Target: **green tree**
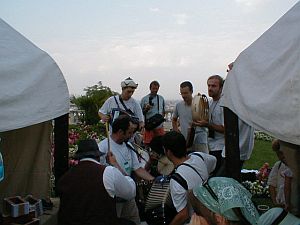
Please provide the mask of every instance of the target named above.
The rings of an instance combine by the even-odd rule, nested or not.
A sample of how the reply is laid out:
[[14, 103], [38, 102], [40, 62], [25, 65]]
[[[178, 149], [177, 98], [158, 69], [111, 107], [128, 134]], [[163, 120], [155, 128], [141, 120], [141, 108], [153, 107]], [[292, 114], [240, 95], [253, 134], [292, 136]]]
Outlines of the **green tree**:
[[97, 124], [99, 121], [98, 111], [101, 106], [102, 106], [106, 99], [113, 95], [117, 94], [117, 92], [112, 91], [109, 87], [103, 86], [101, 81], [99, 81], [98, 84], [86, 88], [83, 90], [87, 93], [86, 94], [79, 97], [72, 96], [71, 98], [71, 102], [77, 105], [78, 108], [85, 111], [84, 122], [89, 125]]

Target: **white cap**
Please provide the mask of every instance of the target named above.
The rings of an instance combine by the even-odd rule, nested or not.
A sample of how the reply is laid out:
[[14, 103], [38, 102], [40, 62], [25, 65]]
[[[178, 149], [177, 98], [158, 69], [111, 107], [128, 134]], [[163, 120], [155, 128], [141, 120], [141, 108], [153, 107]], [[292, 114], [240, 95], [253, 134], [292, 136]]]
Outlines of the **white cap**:
[[129, 77], [127, 78], [123, 81], [121, 82], [121, 86], [122, 88], [127, 87], [137, 88], [138, 84], [133, 81], [132, 78]]

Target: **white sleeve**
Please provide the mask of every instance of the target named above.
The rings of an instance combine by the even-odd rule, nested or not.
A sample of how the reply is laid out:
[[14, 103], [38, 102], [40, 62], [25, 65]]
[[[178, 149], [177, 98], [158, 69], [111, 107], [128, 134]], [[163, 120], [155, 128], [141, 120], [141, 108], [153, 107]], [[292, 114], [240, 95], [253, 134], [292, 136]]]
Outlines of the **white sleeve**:
[[143, 109], [143, 108], [146, 104], [146, 99], [145, 101], [146, 97], [147, 96], [143, 97], [140, 103], [141, 108]]
[[173, 113], [173, 117], [171, 118], [178, 118], [179, 117], [178, 110], [178, 102], [175, 106], [174, 112]]
[[269, 175], [268, 179], [267, 184], [274, 187], [277, 187], [277, 181], [278, 169], [280, 162], [281, 161], [277, 161], [274, 165], [269, 174]]
[[289, 177], [292, 178], [293, 176], [293, 174], [291, 170], [289, 170], [291, 169], [287, 167], [283, 172], [283, 173], [285, 177]]
[[103, 153], [107, 153], [108, 151], [108, 142], [107, 138], [103, 140], [98, 144], [99, 150], [99, 151]]
[[135, 111], [136, 112], [134, 112], [137, 117], [138, 117], [140, 122], [144, 122], [144, 117], [141, 106], [136, 100], [134, 100], [135, 104], [135, 108], [134, 106]]
[[99, 110], [100, 113], [107, 114], [111, 113], [111, 103], [113, 96], [112, 96], [107, 99]]
[[205, 162], [207, 168], [208, 174], [210, 174], [214, 171], [216, 164], [217, 160], [216, 157], [205, 153], [200, 152], [201, 156], [204, 158], [204, 162]]
[[171, 195], [174, 206], [175, 207], [177, 212], [179, 212], [187, 206], [187, 191], [176, 181], [172, 179], [171, 179], [170, 183], [170, 187]]
[[133, 170], [135, 170], [141, 167], [142, 167], [140, 162], [139, 162], [137, 154], [133, 151], [131, 151], [132, 161], [132, 166]]
[[111, 197], [119, 197], [124, 199], [129, 200], [134, 198], [136, 194], [136, 187], [135, 183], [129, 176], [125, 176], [117, 169], [111, 166], [107, 166], [104, 171], [103, 176], [103, 180], [104, 186], [108, 193]]
[[102, 153], [106, 153], [100, 157], [100, 164], [104, 165], [108, 165], [106, 161], [106, 158], [108, 150], [107, 139], [102, 140], [99, 144], [98, 143], [99, 151]]

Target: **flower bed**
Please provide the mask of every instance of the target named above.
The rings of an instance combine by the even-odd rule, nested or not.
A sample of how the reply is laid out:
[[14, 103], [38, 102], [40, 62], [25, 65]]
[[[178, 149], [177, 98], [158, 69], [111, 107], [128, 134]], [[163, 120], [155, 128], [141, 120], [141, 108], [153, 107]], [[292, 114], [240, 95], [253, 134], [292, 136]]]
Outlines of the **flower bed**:
[[255, 198], [270, 198], [269, 187], [267, 184], [268, 177], [271, 169], [270, 170], [269, 165], [268, 163], [264, 163], [263, 165], [258, 171], [256, 175], [256, 179], [255, 181], [251, 181], [247, 180], [242, 182], [242, 183], [245, 187], [252, 195]]
[[273, 140], [273, 137], [261, 131], [256, 131], [254, 132], [255, 138], [256, 140], [271, 141]]
[[105, 138], [104, 133], [105, 135], [105, 129], [104, 124], [100, 123], [99, 123], [95, 125], [83, 125], [85, 124], [77, 125], [70, 125], [69, 130], [69, 137], [68, 135], [69, 141], [69, 165], [72, 166], [77, 164], [77, 160], [74, 159], [74, 155], [78, 148], [77, 145], [79, 140], [86, 139], [95, 139], [97, 143], [98, 143]]
[[245, 181], [241, 183], [245, 186], [245, 187], [252, 195], [255, 198], [265, 198], [270, 197], [269, 188], [270, 187], [263, 182], [257, 180], [257, 181], [252, 182], [250, 181]]

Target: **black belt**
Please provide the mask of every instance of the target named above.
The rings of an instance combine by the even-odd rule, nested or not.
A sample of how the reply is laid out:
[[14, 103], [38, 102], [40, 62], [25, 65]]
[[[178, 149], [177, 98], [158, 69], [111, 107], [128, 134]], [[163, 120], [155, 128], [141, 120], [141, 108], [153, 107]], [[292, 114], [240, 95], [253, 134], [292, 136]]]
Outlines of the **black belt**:
[[123, 203], [127, 202], [127, 200], [119, 197], [115, 197], [117, 203]]

